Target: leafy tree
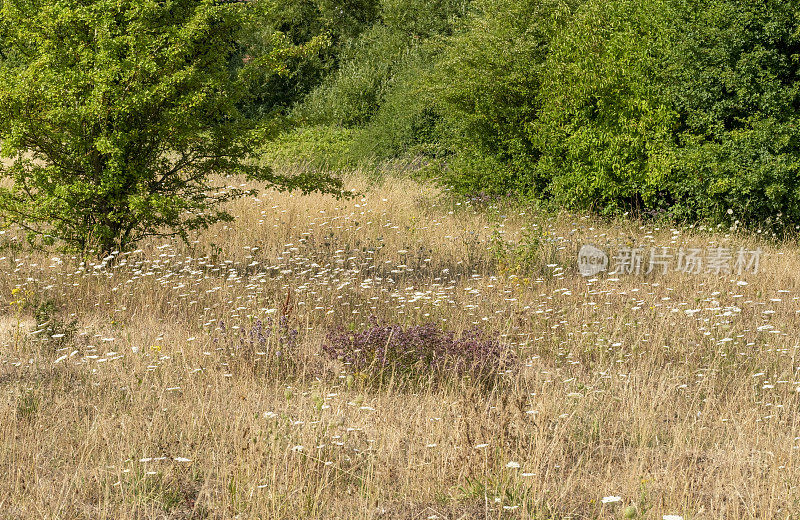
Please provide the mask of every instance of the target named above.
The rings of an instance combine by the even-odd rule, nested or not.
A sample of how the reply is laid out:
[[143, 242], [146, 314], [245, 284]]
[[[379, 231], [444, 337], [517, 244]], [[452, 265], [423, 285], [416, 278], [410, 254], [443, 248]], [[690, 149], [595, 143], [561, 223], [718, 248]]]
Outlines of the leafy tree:
[[342, 53], [342, 59], [338, 70], [328, 76], [304, 101], [295, 112], [296, 118], [316, 123], [332, 123], [348, 127], [353, 127], [365, 124], [375, 112], [381, 100], [382, 88], [387, 78], [407, 50], [407, 41], [403, 34], [393, 31], [381, 24], [376, 24], [348, 46]]
[[276, 75], [266, 68], [259, 73], [254, 72], [249, 78], [248, 88], [253, 95], [244, 107], [249, 115], [258, 116], [269, 115], [277, 110], [284, 112], [318, 85], [338, 67], [343, 50], [378, 18], [378, 0], [259, 0], [253, 4], [253, 22], [242, 35], [243, 52], [262, 55], [274, 52], [276, 40], [288, 48], [300, 51], [287, 54], [285, 74]]
[[297, 177], [281, 176], [252, 162], [254, 126], [237, 108], [248, 98], [248, 76], [268, 70], [277, 75], [286, 73], [287, 60], [304, 49], [274, 38], [270, 51], [256, 54], [246, 65], [233, 72], [229, 64], [254, 17], [251, 4], [220, 4], [207, 0], [4, 0], [0, 14], [4, 51], [19, 58], [0, 62], [0, 136], [3, 156], [14, 159], [0, 174], [11, 181], [0, 188], [0, 210], [4, 217], [46, 241], [59, 241], [72, 249], [104, 255], [115, 250], [124, 250], [146, 236], [179, 236], [185, 239], [190, 231], [233, 218], [218, 205], [251, 192], [228, 185], [217, 174], [240, 174], [279, 188], [340, 192], [338, 180], [309, 174]]
[[[442, 35], [450, 34], [458, 19], [466, 12], [470, 0], [379, 0], [378, 19], [355, 37], [341, 42], [337, 57], [338, 67], [314, 89], [294, 111], [296, 118], [307, 122], [339, 125], [351, 128], [365, 126], [376, 114], [391, 95], [396, 99], [403, 96], [401, 92], [388, 92], [397, 88], [408, 91], [415, 90], [406, 80], [409, 76], [417, 76], [426, 65], [420, 57], [428, 43]], [[401, 124], [416, 125], [418, 118], [405, 113]], [[396, 124], [395, 114], [384, 115], [384, 121], [392, 125]], [[368, 134], [384, 133], [384, 127], [371, 127]], [[387, 128], [389, 134], [395, 133], [395, 129]], [[430, 62], [430, 52], [424, 57]], [[409, 95], [410, 101], [415, 102], [413, 95]], [[399, 102], [405, 104], [408, 99]]]
[[563, 205], [607, 213], [665, 213], [677, 219], [726, 223], [736, 220], [750, 227], [782, 228], [800, 225], [800, 8], [796, 2], [737, 0], [477, 0], [462, 29], [443, 42], [434, 89], [452, 155], [444, 180], [461, 192], [512, 192], [553, 200]]

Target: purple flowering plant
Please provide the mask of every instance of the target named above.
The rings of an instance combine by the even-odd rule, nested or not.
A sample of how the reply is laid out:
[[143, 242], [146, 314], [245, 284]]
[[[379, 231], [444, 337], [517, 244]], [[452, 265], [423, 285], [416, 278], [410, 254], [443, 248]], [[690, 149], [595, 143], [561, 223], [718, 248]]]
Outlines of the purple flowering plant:
[[445, 330], [433, 323], [404, 327], [398, 324], [381, 325], [375, 317], [371, 317], [369, 327], [361, 331], [351, 331], [341, 328], [329, 331], [322, 350], [330, 357], [343, 363], [346, 371], [359, 375], [376, 383], [384, 382], [389, 378], [399, 381], [412, 382], [428, 381], [437, 384], [453, 378], [469, 377], [483, 384], [495, 384], [502, 375], [513, 371], [517, 366], [517, 356], [511, 347], [478, 328], [467, 330], [459, 334]]

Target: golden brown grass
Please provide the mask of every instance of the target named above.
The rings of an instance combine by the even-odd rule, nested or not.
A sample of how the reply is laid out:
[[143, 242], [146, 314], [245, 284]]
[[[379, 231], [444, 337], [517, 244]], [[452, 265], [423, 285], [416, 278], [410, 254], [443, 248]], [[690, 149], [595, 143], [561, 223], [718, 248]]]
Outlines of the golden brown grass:
[[[5, 300], [0, 357], [0, 518], [365, 518], [622, 518], [622, 507], [635, 506], [640, 518], [796, 518], [800, 515], [799, 336], [800, 311], [796, 246], [761, 243], [757, 238], [643, 226], [635, 222], [603, 222], [581, 215], [546, 216], [527, 208], [457, 206], [434, 188], [396, 178], [372, 187], [355, 175], [348, 184], [364, 193], [351, 201], [268, 192], [231, 206], [238, 222], [213, 228], [188, 245], [154, 240], [110, 267], [99, 268], [56, 253], [26, 253], [4, 236], [0, 296]], [[430, 320], [457, 332], [477, 324], [518, 348], [524, 366], [491, 392], [457, 379], [444, 388], [420, 387], [414, 392], [347, 385], [340, 365], [320, 354], [328, 327], [363, 328], [373, 313], [385, 323], [419, 324]], [[671, 246], [718, 243], [765, 248], [760, 274], [734, 275], [684, 274], [581, 277], [575, 270], [577, 248], [586, 241], [611, 246], [627, 242]], [[230, 349], [231, 326], [249, 331], [255, 319], [283, 315], [300, 334], [295, 348], [271, 337], [264, 352]], [[521, 242], [535, 253], [526, 265], [520, 255], [498, 253], [501, 244]], [[287, 349], [281, 361], [272, 356], [278, 347]], [[606, 496], [620, 496], [622, 502], [603, 504]]]

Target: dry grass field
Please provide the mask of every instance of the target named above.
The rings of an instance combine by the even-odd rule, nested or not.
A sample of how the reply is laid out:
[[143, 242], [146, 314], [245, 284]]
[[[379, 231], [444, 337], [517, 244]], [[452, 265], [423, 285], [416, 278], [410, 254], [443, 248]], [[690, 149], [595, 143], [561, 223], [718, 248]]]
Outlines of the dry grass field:
[[[757, 236], [604, 221], [577, 214], [550, 215], [497, 203], [456, 203], [434, 188], [395, 178], [371, 185], [355, 174], [347, 183], [361, 194], [350, 200], [272, 192], [234, 203], [235, 224], [218, 225], [186, 244], [156, 239], [104, 266], [55, 253], [27, 252], [9, 230], [0, 235], [0, 393], [0, 517], [17, 519], [297, 519], [607, 519], [629, 517], [653, 519], [800, 519], [800, 261], [796, 244], [760, 241]], [[486, 385], [464, 376], [404, 382], [401, 375], [375, 380], [367, 371], [351, 374], [346, 364], [322, 351], [329, 331], [340, 327], [356, 333], [369, 329], [372, 315], [382, 324], [414, 326], [430, 323], [457, 334], [474, 327], [517, 352], [518, 364]], [[763, 249], [759, 273], [663, 273], [581, 276], [577, 271], [577, 251], [585, 242], [612, 249], [629, 245], [680, 247], [723, 245]]]

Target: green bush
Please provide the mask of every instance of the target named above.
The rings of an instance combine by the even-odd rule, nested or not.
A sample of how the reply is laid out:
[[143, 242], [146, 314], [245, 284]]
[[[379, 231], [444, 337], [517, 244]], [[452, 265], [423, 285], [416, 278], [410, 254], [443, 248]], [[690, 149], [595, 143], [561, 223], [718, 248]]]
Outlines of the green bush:
[[382, 17], [387, 26], [406, 35], [410, 43], [408, 50], [383, 83], [381, 99], [378, 106], [366, 127], [354, 144], [355, 153], [380, 159], [393, 157], [427, 155], [436, 156], [443, 154], [441, 117], [436, 108], [433, 93], [432, 73], [441, 48], [440, 41], [442, 37], [451, 35], [471, 5], [469, 0], [382, 0]]
[[297, 117], [312, 124], [334, 124], [352, 127], [366, 124], [375, 112], [380, 103], [384, 83], [391, 74], [393, 69], [407, 51], [408, 39], [404, 34], [394, 31], [383, 25], [375, 25], [343, 51], [342, 63], [337, 71], [326, 78], [324, 82], [310, 94], [296, 113]]
[[666, 187], [674, 201], [673, 212], [684, 218], [717, 221], [737, 220], [751, 227], [782, 228], [787, 224], [800, 225], [800, 131], [798, 127], [800, 107], [800, 7], [797, 2], [714, 0], [696, 0], [683, 9], [675, 22], [681, 29], [680, 36], [673, 41], [664, 77], [666, 95], [679, 116], [671, 171]]
[[334, 124], [348, 126], [363, 126], [369, 123], [391, 96], [397, 97], [397, 88], [408, 88], [408, 77], [418, 73], [426, 66], [416, 58], [426, 53], [419, 51], [419, 47], [432, 38], [450, 33], [459, 17], [463, 15], [469, 4], [469, 0], [382, 0], [379, 9], [380, 20], [344, 46], [340, 54], [338, 69], [327, 77], [308, 97], [295, 113], [299, 118], [313, 124]]
[[285, 68], [284, 53], [293, 53], [291, 46], [279, 46], [277, 56], [258, 56], [232, 76], [230, 66], [234, 48], [251, 19], [251, 3], [221, 5], [212, 0], [168, 2], [118, 0], [94, 0], [77, 3], [67, 0], [4, 0], [0, 13], [0, 47], [21, 59], [0, 61], [0, 155], [13, 160], [0, 166], [0, 212], [3, 218], [29, 232], [29, 240], [47, 245], [57, 241], [65, 248], [101, 257], [125, 250], [148, 236], [178, 236], [186, 240], [190, 232], [207, 228], [210, 224], [234, 219], [220, 204], [246, 195], [251, 192], [218, 184], [217, 175], [239, 174], [277, 188], [339, 192], [339, 180], [309, 176], [284, 177], [252, 164], [254, 122], [243, 116], [237, 107], [249, 95], [241, 78], [247, 78], [253, 69], [279, 76]]
[[728, 0], [480, 0], [459, 31], [446, 40], [433, 77], [436, 112], [445, 123], [439, 132], [452, 156], [443, 180], [460, 192], [516, 193], [551, 200], [568, 207], [593, 209], [603, 213], [669, 214], [672, 218], [776, 227], [800, 223], [800, 136], [798, 132], [800, 41], [800, 7], [793, 3]]
[[380, 104], [354, 143], [353, 151], [356, 155], [381, 159], [409, 155], [422, 155], [437, 156], [443, 153], [440, 137], [442, 119], [436, 108], [431, 86], [431, 76], [436, 54], [436, 46], [424, 44], [410, 50], [396, 68], [396, 72], [384, 82], [382, 89], [383, 93]]
[[450, 34], [459, 18], [465, 14], [470, 4], [470, 0], [381, 0], [380, 9], [383, 23], [392, 30], [404, 33], [414, 40], [422, 40], [436, 36]]
[[378, 0], [347, 0], [334, 2], [330, 0], [287, 0], [279, 2], [251, 2], [252, 10], [256, 12], [251, 25], [240, 40], [239, 65], [243, 58], [273, 60], [279, 57], [285, 61], [284, 73], [279, 75], [271, 74], [267, 67], [262, 74], [253, 73], [247, 78], [251, 97], [243, 108], [248, 115], [255, 116], [273, 115], [275, 111], [286, 111], [311, 91], [336, 69], [340, 59], [340, 53], [356, 38], [376, 21], [379, 14]]
[[263, 150], [262, 158], [267, 164], [276, 168], [289, 165], [300, 165], [306, 168], [327, 171], [357, 166], [358, 157], [352, 150], [353, 142], [360, 130], [331, 126], [318, 125], [298, 128], [283, 134], [276, 139], [268, 143]]
[[539, 95], [551, 41], [563, 28], [577, 4], [577, 0], [479, 0], [459, 31], [446, 41], [434, 74], [434, 92], [437, 110], [444, 120], [442, 136], [450, 149], [457, 152], [444, 180], [460, 191], [503, 193], [511, 190], [527, 194], [542, 194], [547, 182], [537, 175], [537, 163], [543, 152], [531, 138], [529, 127], [538, 117], [541, 106]]
[[669, 144], [675, 115], [661, 95], [654, 81], [669, 38], [668, 29], [660, 23], [666, 4], [659, 0], [589, 0], [577, 9], [566, 30], [552, 41], [546, 62], [539, 98], [541, 106], [538, 119], [529, 126], [530, 138], [542, 152], [536, 167], [539, 176], [547, 180], [545, 195], [566, 206], [596, 209], [605, 213], [619, 213], [631, 210], [640, 212], [659, 206], [661, 179], [665, 166], [663, 151]]

